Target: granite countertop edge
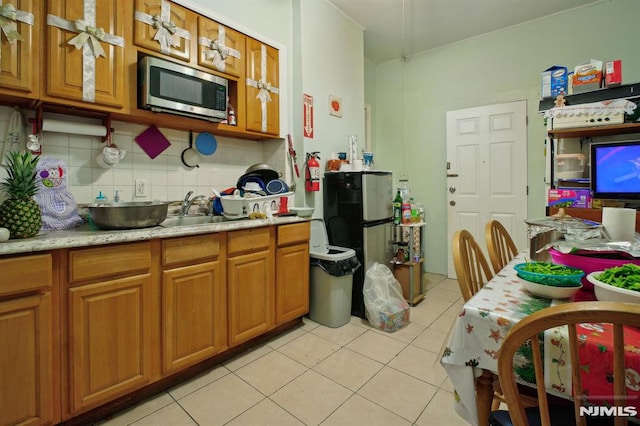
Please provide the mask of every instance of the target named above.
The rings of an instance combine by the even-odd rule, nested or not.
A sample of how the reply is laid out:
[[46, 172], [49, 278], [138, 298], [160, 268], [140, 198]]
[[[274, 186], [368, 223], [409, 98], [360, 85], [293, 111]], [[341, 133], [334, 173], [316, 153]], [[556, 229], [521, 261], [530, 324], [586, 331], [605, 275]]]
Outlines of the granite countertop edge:
[[288, 216], [263, 219], [230, 221], [206, 224], [201, 224], [186, 226], [179, 226], [166, 228], [161, 226], [137, 229], [121, 230], [100, 230], [85, 224], [75, 228], [59, 231], [43, 232], [32, 238], [20, 239], [13, 239], [0, 243], [0, 256], [14, 254], [38, 252], [66, 248], [94, 246], [118, 243], [203, 234], [254, 228], [308, 221], [310, 219], [294, 216]]

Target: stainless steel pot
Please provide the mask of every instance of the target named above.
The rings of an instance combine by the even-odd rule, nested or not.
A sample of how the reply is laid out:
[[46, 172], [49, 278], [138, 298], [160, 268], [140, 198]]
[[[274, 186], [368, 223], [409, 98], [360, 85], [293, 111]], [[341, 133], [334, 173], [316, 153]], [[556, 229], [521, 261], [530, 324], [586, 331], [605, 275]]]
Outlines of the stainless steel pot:
[[96, 226], [102, 229], [132, 229], [149, 227], [157, 225], [166, 219], [168, 212], [168, 202], [149, 201], [147, 202], [121, 202], [110, 204], [103, 204], [95, 206], [89, 206], [88, 208], [91, 219]]
[[241, 179], [249, 175], [256, 175], [260, 177], [265, 184], [272, 180], [280, 178], [280, 173], [272, 168], [268, 164], [264, 163], [258, 163], [249, 167]]

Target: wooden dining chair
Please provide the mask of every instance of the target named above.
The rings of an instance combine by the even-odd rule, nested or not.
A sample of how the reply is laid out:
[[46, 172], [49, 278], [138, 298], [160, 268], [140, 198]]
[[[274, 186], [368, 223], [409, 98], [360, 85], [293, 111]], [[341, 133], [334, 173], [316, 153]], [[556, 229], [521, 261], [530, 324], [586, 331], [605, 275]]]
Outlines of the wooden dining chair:
[[510, 261], [514, 258], [518, 251], [511, 237], [505, 227], [498, 220], [492, 220], [485, 225], [485, 237], [490, 261], [493, 267], [494, 273], [498, 273]]
[[[512, 327], [502, 343], [498, 360], [498, 370], [502, 389], [510, 411], [494, 411], [491, 415], [491, 424], [525, 426], [530, 424], [553, 425], [582, 425], [591, 424], [591, 420], [599, 421], [603, 418], [580, 416], [580, 406], [586, 402], [580, 397], [583, 393], [580, 362], [578, 355], [578, 348], [582, 341], [576, 330], [576, 325], [583, 323], [608, 323], [613, 325], [612, 365], [613, 392], [616, 397], [615, 404], [622, 407], [629, 405], [627, 401], [624, 356], [623, 325], [640, 327], [640, 304], [631, 304], [615, 302], [597, 302], [589, 301], [562, 304], [543, 309], [528, 316]], [[530, 408], [523, 407], [521, 395], [514, 372], [514, 357], [521, 347], [528, 342], [539, 342], [540, 332], [564, 325], [568, 325], [568, 352], [571, 365], [573, 395], [577, 395], [569, 405], [549, 405], [546, 391], [544, 365], [540, 344], [530, 344], [535, 375], [537, 396], [539, 403], [538, 407]], [[628, 424], [625, 417], [619, 416], [613, 418], [616, 426]]]
[[[482, 288], [484, 284], [491, 279], [493, 275], [484, 255], [480, 247], [473, 237], [471, 233], [464, 229], [458, 231], [454, 234], [452, 247], [454, 264], [458, 283], [465, 303]], [[502, 394], [497, 376], [492, 375], [493, 387], [493, 400], [491, 406], [491, 410], [497, 410], [502, 402], [506, 402]]]
[[483, 285], [491, 279], [493, 275], [484, 255], [481, 248], [475, 240], [471, 233], [463, 229], [457, 231], [453, 237], [452, 251], [454, 264], [458, 282], [464, 301], [467, 301], [483, 287]]

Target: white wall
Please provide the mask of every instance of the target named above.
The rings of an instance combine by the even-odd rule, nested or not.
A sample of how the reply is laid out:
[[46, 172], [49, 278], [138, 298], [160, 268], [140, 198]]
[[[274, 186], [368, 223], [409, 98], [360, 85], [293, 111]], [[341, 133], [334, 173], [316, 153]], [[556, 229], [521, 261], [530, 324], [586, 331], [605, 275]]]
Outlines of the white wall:
[[376, 75], [367, 77], [367, 98], [375, 99], [374, 122], [374, 149], [378, 164], [395, 172], [408, 172], [409, 185], [416, 199], [424, 202], [427, 214], [426, 271], [446, 274], [448, 257], [446, 235], [446, 112], [450, 110], [527, 99], [529, 120], [528, 133], [528, 182], [529, 188], [528, 217], [540, 217], [545, 215], [546, 196], [544, 189], [544, 147], [545, 131], [543, 120], [537, 111], [540, 98], [540, 72], [552, 64], [572, 66], [591, 58], [605, 60], [622, 58], [624, 83], [640, 82], [640, 57], [637, 53], [637, 19], [640, 14], [640, 3], [636, 0], [611, 0], [542, 19], [454, 44], [409, 58], [407, 62], [395, 61], [366, 69]]
[[[356, 23], [326, 1], [300, 1], [301, 33], [301, 69], [303, 93], [313, 97], [314, 119], [314, 138], [304, 138], [304, 152], [319, 151], [323, 166], [332, 153], [347, 150], [348, 135], [357, 135], [360, 148], [364, 147], [364, 65], [363, 29]], [[316, 207], [315, 216], [322, 212], [322, 192], [304, 194], [307, 205]], [[337, 96], [342, 99], [342, 118], [329, 115], [329, 95]], [[302, 97], [302, 93], [295, 95]]]
[[[72, 135], [61, 133], [43, 132], [41, 139], [44, 155], [51, 156], [64, 161], [67, 166], [67, 183], [77, 203], [91, 203], [100, 190], [111, 199], [117, 189], [123, 201], [162, 200], [181, 200], [188, 191], [192, 190], [197, 194], [211, 195], [211, 188], [215, 187], [220, 190], [233, 186], [249, 165], [261, 162], [266, 158], [277, 158], [272, 154], [279, 148], [274, 144], [263, 144], [255, 142], [218, 137], [218, 148], [212, 156], [201, 156], [199, 168], [189, 168], [183, 165], [180, 157], [183, 150], [188, 147], [188, 132], [166, 129], [159, 129], [170, 142], [170, 147], [152, 160], [133, 139], [148, 127], [129, 123], [113, 122], [114, 133], [112, 141], [127, 152], [124, 159], [113, 168], [105, 169], [98, 166], [94, 158], [105, 146], [99, 137]], [[134, 179], [147, 179], [150, 185], [149, 197], [133, 198]], [[4, 139], [9, 118], [13, 109], [8, 107], [0, 107], [0, 138]], [[77, 117], [67, 116], [51, 116], [69, 121], [79, 121], [99, 123]], [[274, 167], [284, 167], [283, 160], [279, 163], [274, 161]], [[31, 112], [24, 111], [25, 117]]]

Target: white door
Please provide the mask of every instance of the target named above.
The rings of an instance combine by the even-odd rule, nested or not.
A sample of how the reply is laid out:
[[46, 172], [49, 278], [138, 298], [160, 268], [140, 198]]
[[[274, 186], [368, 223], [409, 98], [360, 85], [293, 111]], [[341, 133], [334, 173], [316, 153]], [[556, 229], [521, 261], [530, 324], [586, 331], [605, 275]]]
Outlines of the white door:
[[484, 227], [489, 220], [497, 219], [502, 223], [510, 234], [519, 250], [527, 248], [526, 226], [525, 222], [527, 211], [527, 137], [526, 100], [509, 103], [485, 106], [447, 112], [447, 194], [448, 212], [447, 216], [448, 258], [448, 276], [456, 278], [451, 252], [451, 243], [453, 235], [458, 229], [467, 229], [481, 246], [485, 249]]

